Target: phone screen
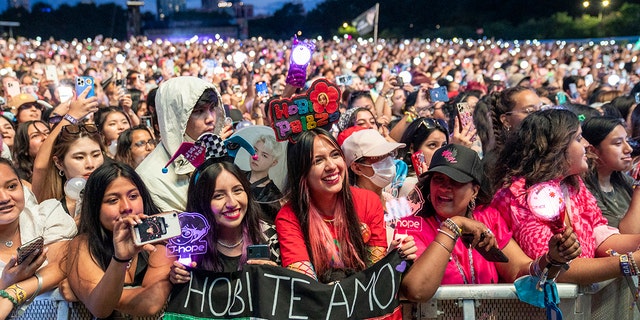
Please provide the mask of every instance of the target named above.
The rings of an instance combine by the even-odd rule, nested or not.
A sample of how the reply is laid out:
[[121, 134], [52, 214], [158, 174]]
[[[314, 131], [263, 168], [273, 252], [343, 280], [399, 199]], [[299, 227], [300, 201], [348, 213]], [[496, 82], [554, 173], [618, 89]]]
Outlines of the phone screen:
[[259, 97], [269, 96], [268, 95], [268, 90], [267, 85], [265, 81], [260, 81], [255, 84], [256, 88], [256, 92]]

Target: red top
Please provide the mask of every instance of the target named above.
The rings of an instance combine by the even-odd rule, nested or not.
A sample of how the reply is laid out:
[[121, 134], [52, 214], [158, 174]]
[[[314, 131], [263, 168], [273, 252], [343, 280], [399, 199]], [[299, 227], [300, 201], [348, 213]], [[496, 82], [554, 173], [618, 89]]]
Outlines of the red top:
[[[299, 221], [294, 213], [290, 203], [286, 203], [278, 213], [275, 223], [279, 241], [282, 263], [285, 267], [296, 262], [307, 261], [311, 261], [306, 248], [304, 241], [303, 231], [301, 230]], [[383, 208], [379, 197], [371, 191], [354, 187], [350, 187], [352, 194], [353, 202], [360, 221], [368, 226], [371, 232], [370, 238], [364, 245], [387, 247], [387, 243]], [[332, 224], [327, 224], [332, 234], [335, 240], [335, 232]]]

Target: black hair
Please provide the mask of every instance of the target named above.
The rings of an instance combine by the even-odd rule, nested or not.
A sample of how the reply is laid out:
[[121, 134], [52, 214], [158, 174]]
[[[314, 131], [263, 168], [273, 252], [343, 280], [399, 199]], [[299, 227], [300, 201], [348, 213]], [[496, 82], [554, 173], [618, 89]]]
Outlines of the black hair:
[[101, 209], [104, 195], [108, 188], [117, 178], [122, 177], [128, 179], [135, 185], [139, 192], [143, 202], [144, 210], [144, 214], [151, 215], [161, 212], [154, 203], [148, 190], [140, 177], [133, 168], [126, 164], [115, 161], [110, 162], [106, 162], [92, 173], [86, 183], [83, 194], [79, 228], [79, 234], [86, 236], [88, 241], [87, 242], [92, 259], [100, 266], [102, 270], [106, 270], [114, 253], [112, 231], [110, 231], [103, 226], [100, 220]]

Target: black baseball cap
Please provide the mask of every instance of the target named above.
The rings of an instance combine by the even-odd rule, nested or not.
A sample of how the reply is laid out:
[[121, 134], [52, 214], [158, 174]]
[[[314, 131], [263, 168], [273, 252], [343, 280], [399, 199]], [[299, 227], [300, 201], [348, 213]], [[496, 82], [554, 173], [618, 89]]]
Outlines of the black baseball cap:
[[436, 150], [431, 160], [429, 169], [427, 173], [439, 172], [460, 183], [467, 183], [473, 181], [481, 185], [483, 173], [481, 161], [477, 153], [473, 150], [461, 145], [453, 144], [449, 144]]

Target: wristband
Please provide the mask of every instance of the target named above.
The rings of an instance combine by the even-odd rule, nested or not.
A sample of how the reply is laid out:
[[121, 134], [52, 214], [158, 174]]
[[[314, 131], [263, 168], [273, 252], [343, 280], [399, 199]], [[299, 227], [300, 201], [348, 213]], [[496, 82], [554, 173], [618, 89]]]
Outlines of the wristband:
[[2, 297], [7, 299], [10, 301], [11, 301], [15, 308], [18, 304], [15, 298], [8, 293], [8, 292], [4, 290], [0, 290], [0, 297]]
[[[36, 277], [37, 281], [37, 287], [35, 291], [31, 297], [25, 301], [25, 303], [21, 305], [19, 309], [17, 311], [18, 316], [22, 316], [26, 311], [29, 306], [35, 299], [38, 295], [42, 289], [43, 285], [43, 281], [42, 276], [38, 273], [37, 272], [33, 275]], [[15, 285], [19, 287], [17, 284]]]
[[15, 298], [17, 305], [22, 305], [26, 300], [26, 291], [18, 285], [17, 284], [13, 284], [6, 289], [7, 291], [10, 290], [14, 292], [15, 294]]
[[621, 270], [624, 276], [632, 276], [633, 274], [631, 270], [631, 266], [629, 262], [629, 258], [627, 254], [621, 254], [623, 255], [619, 255], [619, 259], [620, 265]]
[[71, 124], [76, 125], [78, 124], [79, 120], [73, 117], [67, 113], [67, 114], [64, 115], [63, 118], [64, 119], [70, 122]]
[[130, 263], [132, 259], [133, 258], [125, 259], [121, 259], [117, 257], [116, 257], [115, 253], [113, 256], [112, 254], [112, 258], [117, 262], [122, 263]]

